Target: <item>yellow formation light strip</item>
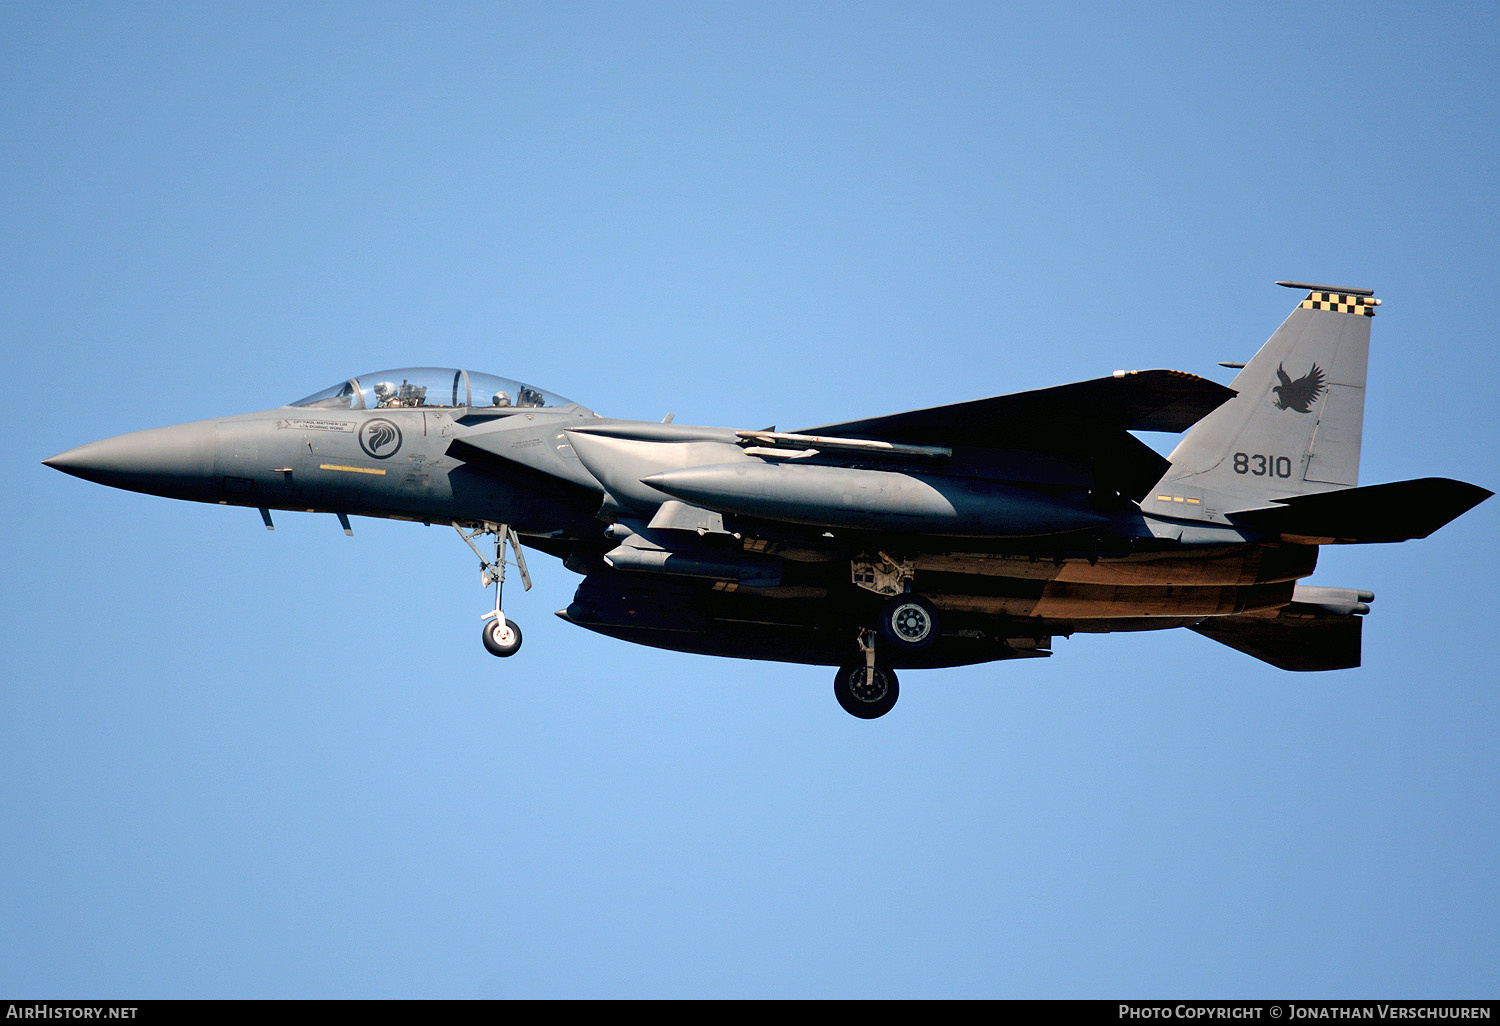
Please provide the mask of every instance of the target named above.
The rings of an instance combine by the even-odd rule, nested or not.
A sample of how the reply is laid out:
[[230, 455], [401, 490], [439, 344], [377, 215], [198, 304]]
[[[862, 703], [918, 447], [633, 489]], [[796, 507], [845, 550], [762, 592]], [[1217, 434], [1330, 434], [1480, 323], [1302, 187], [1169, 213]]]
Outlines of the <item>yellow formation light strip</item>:
[[384, 475], [388, 472], [384, 469], [332, 464], [320, 464], [320, 469], [326, 470], [357, 473], [376, 475]]
[[1367, 316], [1374, 316], [1376, 306], [1380, 305], [1380, 301], [1374, 297], [1341, 293], [1312, 291], [1302, 303], [1301, 307], [1307, 309], [1356, 314]]
[[1155, 500], [1163, 502], [1172, 502], [1192, 504], [1201, 504], [1201, 500], [1196, 498], [1186, 498], [1179, 496], [1175, 496], [1160, 494], [1155, 496]]

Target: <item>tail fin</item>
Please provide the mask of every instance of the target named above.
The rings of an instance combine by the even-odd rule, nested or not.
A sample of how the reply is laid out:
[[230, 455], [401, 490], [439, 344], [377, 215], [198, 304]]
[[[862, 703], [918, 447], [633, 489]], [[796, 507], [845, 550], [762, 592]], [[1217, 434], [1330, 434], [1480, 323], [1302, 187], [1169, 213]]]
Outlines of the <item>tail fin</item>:
[[1309, 290], [1306, 297], [1230, 384], [1238, 394], [1195, 425], [1171, 454], [1169, 469], [1141, 503], [1143, 511], [1176, 517], [1222, 521], [1227, 511], [1267, 504], [1270, 500], [1357, 486], [1371, 317], [1379, 303], [1370, 290], [1279, 282], [1283, 286]]

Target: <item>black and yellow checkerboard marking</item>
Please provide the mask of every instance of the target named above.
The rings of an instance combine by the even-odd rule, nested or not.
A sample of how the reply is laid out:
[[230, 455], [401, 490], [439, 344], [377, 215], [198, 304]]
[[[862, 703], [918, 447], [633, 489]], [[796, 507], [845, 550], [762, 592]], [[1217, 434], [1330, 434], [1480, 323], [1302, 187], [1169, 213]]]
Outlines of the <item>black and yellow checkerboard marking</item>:
[[1380, 302], [1373, 297], [1332, 292], [1324, 292], [1312, 291], [1301, 304], [1302, 308], [1306, 309], [1374, 316], [1376, 307]]

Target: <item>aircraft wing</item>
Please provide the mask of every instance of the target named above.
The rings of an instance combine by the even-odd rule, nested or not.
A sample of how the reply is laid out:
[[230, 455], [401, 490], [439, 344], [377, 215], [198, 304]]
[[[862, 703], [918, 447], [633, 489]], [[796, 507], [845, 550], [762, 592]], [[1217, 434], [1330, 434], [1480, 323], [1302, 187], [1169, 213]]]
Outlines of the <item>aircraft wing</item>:
[[1064, 385], [878, 417], [801, 429], [800, 434], [859, 437], [893, 442], [1001, 447], [1036, 443], [1043, 448], [1068, 447], [1104, 434], [1131, 430], [1182, 432], [1236, 394], [1232, 389], [1190, 373], [1161, 369], [1129, 372]]

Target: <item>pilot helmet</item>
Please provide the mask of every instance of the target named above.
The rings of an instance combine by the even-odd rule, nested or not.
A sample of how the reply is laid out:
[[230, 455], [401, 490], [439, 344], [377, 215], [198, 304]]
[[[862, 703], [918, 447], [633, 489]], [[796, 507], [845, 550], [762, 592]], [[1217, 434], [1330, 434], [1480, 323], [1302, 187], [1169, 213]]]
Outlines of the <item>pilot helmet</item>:
[[395, 396], [396, 389], [392, 383], [387, 381], [382, 381], [374, 384], [374, 392], [379, 400], [384, 401], [391, 399]]
[[508, 393], [502, 390], [495, 393], [492, 402], [493, 406], [498, 407], [509, 407], [511, 404], [511, 399]]

